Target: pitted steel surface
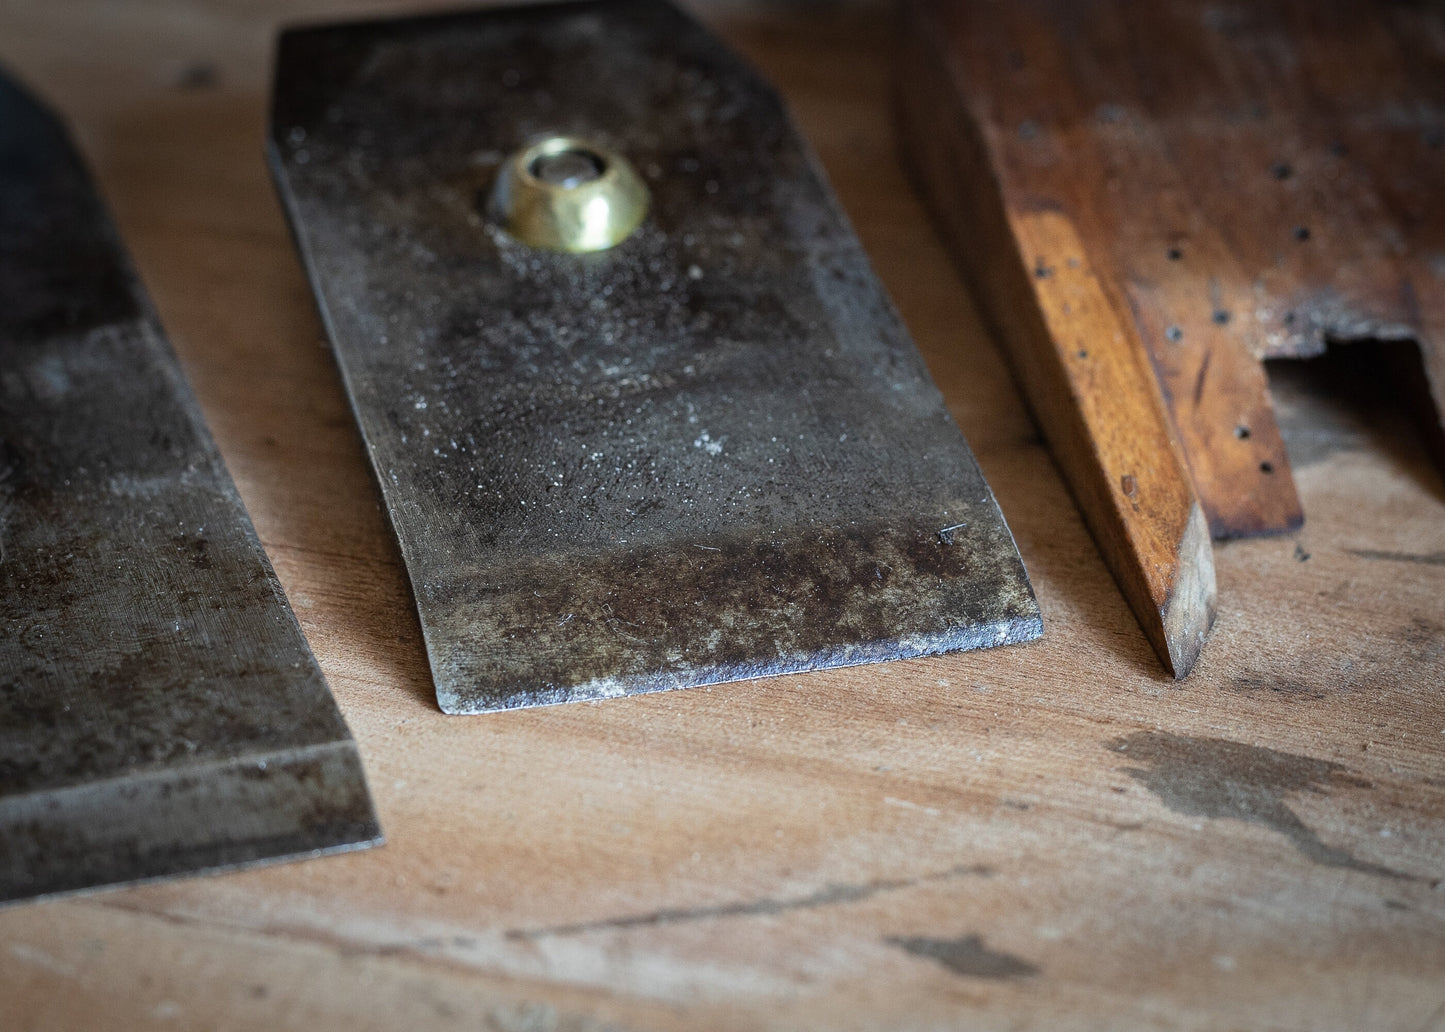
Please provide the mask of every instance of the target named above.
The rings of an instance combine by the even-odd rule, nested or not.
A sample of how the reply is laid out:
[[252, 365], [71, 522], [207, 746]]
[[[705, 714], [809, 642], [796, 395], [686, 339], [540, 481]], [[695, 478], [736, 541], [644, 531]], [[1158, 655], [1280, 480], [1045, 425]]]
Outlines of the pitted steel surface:
[[[1027, 640], [1041, 633], [1038, 609], [1014, 544], [982, 475], [815, 163], [770, 87], [704, 29], [666, 3], [631, 0], [549, 6], [299, 30], [283, 36], [279, 54], [270, 156], [415, 592], [440, 703], [447, 712], [473, 712], [692, 685]], [[530, 141], [553, 135], [593, 140], [627, 157], [652, 194], [648, 218], [622, 244], [595, 254], [560, 254], [523, 245], [491, 222], [485, 200], [502, 163]]]

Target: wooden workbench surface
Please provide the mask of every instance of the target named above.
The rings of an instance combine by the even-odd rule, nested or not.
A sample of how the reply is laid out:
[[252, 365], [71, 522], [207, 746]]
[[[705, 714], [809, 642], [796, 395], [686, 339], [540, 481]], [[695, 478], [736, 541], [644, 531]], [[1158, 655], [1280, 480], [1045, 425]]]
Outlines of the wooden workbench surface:
[[1105, 569], [896, 158], [888, 111], [892, 16], [870, 5], [693, 5], [782, 87], [999, 496], [1036, 586], [1047, 628], [1042, 642], [1008, 649], [483, 717], [444, 717], [435, 706], [409, 593], [261, 155], [271, 43], [277, 23], [397, 9], [332, 1], [174, 3], [0, 3], [0, 61], [67, 114], [104, 190], [271, 557], [361, 747], [388, 844], [361, 853], [0, 911], [0, 1029], [452, 1030], [943, 1029], [1445, 1029], [1445, 485], [1387, 395], [1366, 396], [1357, 376], [1279, 374], [1275, 391], [1308, 521], [1299, 535], [1219, 545], [1220, 619], [1193, 678], [1167, 680]]

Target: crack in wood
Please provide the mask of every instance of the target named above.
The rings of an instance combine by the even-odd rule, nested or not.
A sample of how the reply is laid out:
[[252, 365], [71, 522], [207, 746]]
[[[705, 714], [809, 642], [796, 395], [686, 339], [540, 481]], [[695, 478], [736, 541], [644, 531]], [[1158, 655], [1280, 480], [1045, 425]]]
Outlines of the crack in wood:
[[959, 865], [940, 872], [910, 879], [884, 879], [855, 884], [831, 884], [808, 895], [791, 898], [767, 898], [703, 907], [669, 908], [641, 914], [528, 929], [513, 929], [506, 933], [506, 938], [531, 940], [605, 930], [621, 930], [736, 917], [771, 916], [793, 911], [860, 902], [881, 894], [904, 890], [926, 884], [967, 876], [992, 877], [997, 871], [985, 865]]

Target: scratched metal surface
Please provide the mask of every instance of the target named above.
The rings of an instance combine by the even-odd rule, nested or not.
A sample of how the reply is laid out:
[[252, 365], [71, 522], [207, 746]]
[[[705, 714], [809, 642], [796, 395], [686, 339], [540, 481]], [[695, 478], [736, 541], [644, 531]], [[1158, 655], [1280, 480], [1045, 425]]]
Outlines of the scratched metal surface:
[[0, 75], [0, 902], [377, 842], [379, 833], [353, 742], [267, 561], [169, 344], [165, 341], [110, 223], [63, 128], [35, 101]]
[[[701, 27], [663, 2], [645, 1], [563, 5], [296, 30], [281, 39], [272, 122], [271, 160], [413, 584], [441, 708], [473, 713], [1018, 642], [1041, 633], [1039, 611], [1012, 539], [981, 473], [818, 169], [770, 87]], [[531, 251], [487, 222], [482, 201], [502, 160], [533, 137], [554, 131], [594, 140], [629, 157], [653, 192], [649, 220], [617, 249], [582, 257]]]

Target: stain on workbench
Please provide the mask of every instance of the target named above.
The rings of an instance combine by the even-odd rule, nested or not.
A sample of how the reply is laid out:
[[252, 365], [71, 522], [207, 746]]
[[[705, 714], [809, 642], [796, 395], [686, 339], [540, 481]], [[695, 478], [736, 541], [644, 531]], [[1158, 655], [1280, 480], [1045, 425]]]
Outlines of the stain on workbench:
[[935, 961], [951, 972], [967, 977], [991, 979], [1008, 979], [1037, 975], [1040, 969], [1036, 966], [1010, 954], [989, 949], [979, 935], [971, 934], [955, 939], [937, 939], [921, 937], [889, 937], [884, 940], [887, 944], [901, 948], [912, 955]]
[[618, 930], [738, 917], [773, 916], [788, 912], [864, 901], [878, 895], [962, 877], [991, 877], [996, 873], [992, 868], [981, 865], [959, 865], [943, 871], [909, 879], [887, 879], [851, 884], [832, 884], [807, 895], [789, 898], [766, 898], [712, 906], [665, 909], [640, 914], [531, 929], [512, 929], [505, 934], [508, 939], [534, 939], [604, 930]]
[[218, 86], [220, 77], [217, 66], [207, 61], [195, 61], [186, 65], [175, 78], [174, 84], [177, 89], [188, 92], [210, 90]]
[[1435, 646], [1434, 651], [1438, 651], [1440, 645], [1445, 639], [1445, 629], [1435, 622], [1416, 616], [1400, 633], [1400, 637], [1403, 642], [1416, 646]]
[[1340, 764], [1221, 739], [1188, 737], [1144, 730], [1110, 742], [1110, 747], [1140, 764], [1124, 771], [1155, 794], [1169, 809], [1182, 815], [1242, 820], [1262, 825], [1286, 837], [1303, 856], [1317, 864], [1392, 878], [1413, 880], [1412, 876], [1358, 858], [1326, 843], [1298, 817], [1285, 801], [1286, 794], [1301, 792], [1328, 794], [1337, 787], [1368, 789], [1372, 786]]
[[1445, 651], [1445, 628], [1434, 622], [1417, 616], [1398, 632], [1398, 641], [1410, 651], [1420, 661], [1428, 661], [1438, 659]]
[[1321, 701], [1327, 697], [1327, 692], [1320, 686], [1296, 679], [1265, 674], [1242, 674], [1232, 678], [1229, 684], [1230, 690], [1243, 693], [1267, 692], [1291, 701]]
[[1396, 551], [1364, 549], [1346, 549], [1349, 555], [1368, 560], [1389, 561], [1411, 563], [1424, 565], [1445, 566], [1445, 551], [1421, 554]]

